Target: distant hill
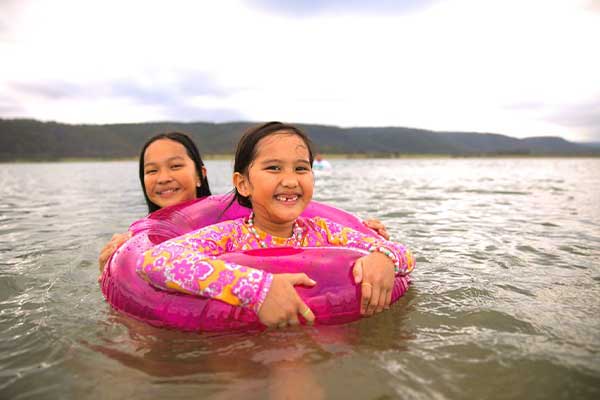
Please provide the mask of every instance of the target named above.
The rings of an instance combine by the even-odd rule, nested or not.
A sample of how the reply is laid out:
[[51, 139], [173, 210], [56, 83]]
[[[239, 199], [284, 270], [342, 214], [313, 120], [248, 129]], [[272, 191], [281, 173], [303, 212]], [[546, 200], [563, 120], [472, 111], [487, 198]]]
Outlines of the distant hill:
[[579, 144], [587, 147], [596, 148], [600, 148], [600, 142], [581, 142], [583, 143], [579, 143]]
[[[175, 130], [189, 133], [199, 146], [202, 154], [232, 154], [238, 139], [245, 129], [254, 124], [246, 122], [224, 123], [219, 124], [199, 122], [189, 123], [166, 122], [96, 125], [75, 125], [26, 119], [0, 119], [0, 161], [29, 160], [55, 160], [67, 158], [115, 158], [136, 157], [145, 140], [156, 133]], [[297, 124], [310, 135], [318, 151], [328, 153], [388, 156], [418, 154], [430, 154], [466, 156], [513, 155], [559, 155], [563, 156], [600, 155], [600, 148], [587, 145], [573, 143], [557, 137], [539, 137], [520, 139], [498, 134], [463, 132], [440, 132], [399, 127], [357, 128], [341, 128], [333, 126]]]

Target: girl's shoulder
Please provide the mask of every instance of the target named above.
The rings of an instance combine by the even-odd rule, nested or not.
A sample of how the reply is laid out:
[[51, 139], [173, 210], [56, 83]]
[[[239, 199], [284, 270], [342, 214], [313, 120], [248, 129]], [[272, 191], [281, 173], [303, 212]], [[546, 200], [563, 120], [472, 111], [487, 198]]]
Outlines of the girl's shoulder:
[[325, 229], [330, 226], [337, 225], [335, 222], [323, 217], [318, 216], [308, 217], [302, 217], [302, 216], [298, 218], [299, 222], [310, 229]]
[[201, 228], [196, 231], [198, 233], [208, 232], [212, 232], [216, 231], [219, 232], [223, 232], [235, 230], [239, 228], [244, 225], [245, 219], [247, 217], [241, 217], [236, 219], [231, 220], [227, 220], [216, 223], [212, 225], [205, 226]]
[[345, 225], [327, 218], [318, 216], [303, 218], [303, 222], [308, 228], [308, 230], [316, 231], [328, 236], [331, 235], [337, 236], [338, 235], [343, 235], [345, 236], [350, 235], [358, 237], [365, 236], [365, 234], [355, 229], [351, 226], [347, 226]]

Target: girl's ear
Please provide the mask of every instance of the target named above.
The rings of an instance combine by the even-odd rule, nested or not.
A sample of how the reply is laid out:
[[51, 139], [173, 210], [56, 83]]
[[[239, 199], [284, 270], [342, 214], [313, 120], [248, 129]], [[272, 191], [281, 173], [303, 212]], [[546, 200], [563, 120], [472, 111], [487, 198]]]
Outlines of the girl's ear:
[[201, 187], [202, 181], [206, 178], [207, 172], [206, 168], [207, 167], [203, 166], [201, 168], [201, 176], [197, 176], [196, 185], [197, 187]]
[[233, 183], [237, 190], [239, 194], [243, 196], [244, 197], [249, 197], [250, 193], [250, 189], [248, 179], [242, 174], [238, 172], [235, 172], [233, 176]]

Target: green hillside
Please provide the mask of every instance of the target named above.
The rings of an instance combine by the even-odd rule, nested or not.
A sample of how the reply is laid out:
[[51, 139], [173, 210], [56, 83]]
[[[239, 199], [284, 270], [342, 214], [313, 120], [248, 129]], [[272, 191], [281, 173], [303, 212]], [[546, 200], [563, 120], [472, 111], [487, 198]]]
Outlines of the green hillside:
[[[175, 130], [189, 133], [199, 146], [202, 154], [232, 154], [238, 139], [244, 130], [254, 124], [246, 122], [220, 124], [199, 122], [190, 123], [160, 122], [129, 124], [75, 125], [26, 119], [0, 119], [0, 161], [29, 160], [56, 160], [68, 158], [117, 158], [136, 157], [145, 140], [156, 133]], [[600, 155], [600, 148], [569, 142], [559, 137], [546, 137], [519, 139], [503, 135], [465, 132], [439, 132], [399, 127], [367, 128], [341, 128], [333, 126], [298, 124], [312, 137], [318, 151], [331, 154], [358, 154], [387, 156], [405, 154], [484, 155]]]

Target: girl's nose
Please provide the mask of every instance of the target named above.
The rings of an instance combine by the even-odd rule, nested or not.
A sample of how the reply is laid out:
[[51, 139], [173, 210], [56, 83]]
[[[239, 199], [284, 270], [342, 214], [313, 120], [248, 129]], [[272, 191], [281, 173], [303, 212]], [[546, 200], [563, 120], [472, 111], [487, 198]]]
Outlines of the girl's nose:
[[281, 183], [283, 187], [290, 188], [296, 188], [294, 187], [298, 186], [298, 180], [294, 178], [287, 178], [289, 179], [284, 179]]
[[171, 175], [169, 174], [168, 170], [164, 170], [160, 172], [159, 173], [157, 181], [159, 183], [167, 183], [171, 181], [172, 179]]
[[287, 174], [283, 177], [282, 182], [282, 186], [288, 188], [293, 188], [298, 186], [298, 181], [295, 175], [296, 174]]

